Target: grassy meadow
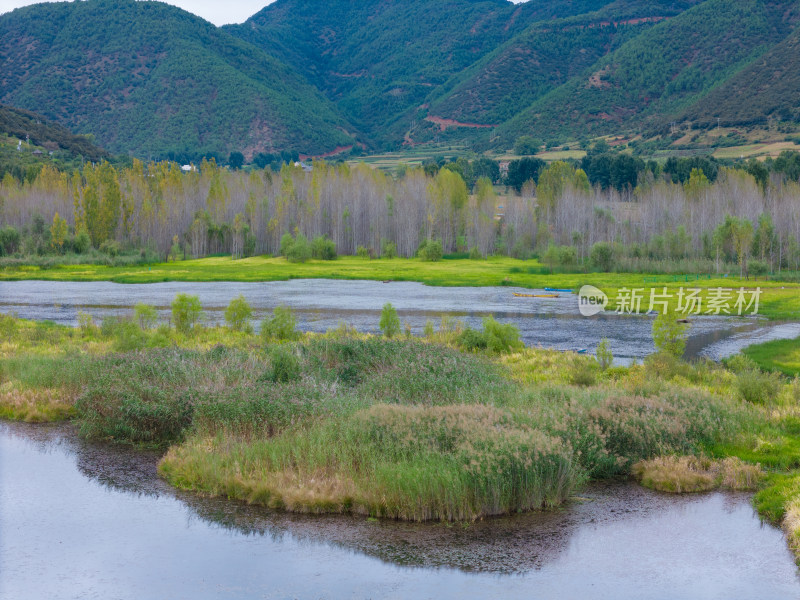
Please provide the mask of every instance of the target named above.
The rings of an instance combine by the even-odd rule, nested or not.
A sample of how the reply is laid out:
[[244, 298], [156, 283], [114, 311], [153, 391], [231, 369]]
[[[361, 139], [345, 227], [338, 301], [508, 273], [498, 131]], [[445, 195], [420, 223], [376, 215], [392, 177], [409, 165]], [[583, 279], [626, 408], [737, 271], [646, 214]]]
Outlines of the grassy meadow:
[[800, 312], [800, 284], [783, 281], [688, 275], [653, 275], [633, 273], [555, 273], [537, 260], [521, 260], [505, 257], [493, 257], [478, 260], [464, 259], [431, 262], [403, 258], [371, 260], [357, 257], [340, 257], [334, 261], [313, 260], [303, 263], [290, 263], [284, 258], [255, 257], [235, 260], [228, 256], [146, 265], [122, 266], [89, 265], [21, 266], [0, 269], [0, 281], [27, 280], [76, 281], [110, 281], [120, 283], [152, 283], [168, 281], [207, 282], [221, 281], [262, 282], [312, 278], [391, 281], [413, 281], [435, 286], [509, 286], [536, 289], [551, 287], [577, 290], [587, 283], [603, 290], [610, 297], [609, 309], [615, 310], [619, 289], [644, 289], [641, 311], [646, 313], [651, 288], [660, 293], [665, 287], [671, 296], [670, 305], [675, 308], [679, 288], [701, 288], [705, 297], [712, 289], [721, 288], [730, 290], [762, 288], [758, 313], [772, 319], [794, 319]]
[[777, 340], [748, 347], [744, 350], [744, 354], [765, 370], [772, 371], [777, 371], [789, 376], [800, 376], [800, 339], [792, 340]]
[[162, 448], [165, 452], [158, 472], [178, 488], [296, 512], [336, 512], [419, 521], [462, 521], [562, 505], [589, 480], [635, 476], [647, 487], [683, 493], [713, 489], [757, 489], [756, 505], [764, 516], [784, 525], [793, 545], [800, 537], [800, 379], [763, 371], [750, 359], [740, 355], [723, 365], [709, 362], [689, 364], [662, 352], [637, 365], [617, 368], [595, 357], [520, 347], [513, 330], [487, 319], [482, 330], [471, 330], [452, 320], [427, 326], [424, 338], [405, 335], [388, 320], [382, 324], [392, 337], [362, 335], [343, 325], [323, 335], [296, 332], [290, 311], [278, 311], [254, 334], [246, 316], [231, 314], [228, 327], [205, 328], [192, 323], [178, 329], [146, 320], [144, 309], [130, 319], [109, 319], [98, 325], [85, 318], [78, 329], [0, 316], [0, 417], [37, 422], [71, 419], [86, 438]]

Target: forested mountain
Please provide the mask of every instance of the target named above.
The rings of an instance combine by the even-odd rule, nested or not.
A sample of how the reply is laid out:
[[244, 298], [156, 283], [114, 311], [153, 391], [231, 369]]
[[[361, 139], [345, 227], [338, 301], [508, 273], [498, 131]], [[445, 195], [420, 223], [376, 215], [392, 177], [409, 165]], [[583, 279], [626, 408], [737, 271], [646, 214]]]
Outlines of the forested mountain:
[[90, 0], [86, 2], [37, 4], [0, 16], [0, 102], [40, 112], [80, 133], [92, 133], [109, 150], [140, 155], [223, 153], [238, 149], [246, 154], [290, 147], [303, 152], [322, 152], [340, 144], [351, 143], [346, 123], [334, 106], [296, 72], [268, 54], [189, 13], [163, 3], [126, 0]]
[[402, 132], [389, 127], [406, 116], [407, 111], [424, 103], [429, 94], [449, 78], [522, 31], [532, 23], [595, 10], [606, 4], [608, 0], [537, 0], [516, 5], [504, 0], [329, 0], [322, 2], [303, 0], [277, 0], [240, 26], [231, 26], [228, 30], [296, 66], [372, 138], [380, 140]]
[[626, 129], [664, 126], [703, 98], [709, 92], [752, 64], [768, 49], [784, 40], [798, 24], [798, 2], [775, 2], [759, 0], [707, 0], [671, 19], [665, 20], [598, 61], [587, 71], [544, 96], [515, 118], [503, 124], [499, 130], [506, 140], [512, 140], [519, 131], [534, 130], [543, 136], [563, 134], [572, 135], [591, 135]]
[[126, 0], [91, 0], [37, 5], [0, 15], [0, 102], [39, 112], [79, 133], [91, 133], [108, 150], [141, 156], [185, 158], [242, 151], [248, 159], [257, 153], [289, 150], [317, 156], [361, 142], [370, 149], [394, 148], [443, 136], [475, 142], [479, 148], [507, 149], [521, 134], [556, 141], [613, 133], [666, 131], [670, 123], [749, 125], [778, 121], [799, 125], [800, 83], [798, 59], [800, 0], [536, 0], [515, 4], [505, 0], [276, 0], [242, 24], [218, 28], [182, 10], [161, 3]]

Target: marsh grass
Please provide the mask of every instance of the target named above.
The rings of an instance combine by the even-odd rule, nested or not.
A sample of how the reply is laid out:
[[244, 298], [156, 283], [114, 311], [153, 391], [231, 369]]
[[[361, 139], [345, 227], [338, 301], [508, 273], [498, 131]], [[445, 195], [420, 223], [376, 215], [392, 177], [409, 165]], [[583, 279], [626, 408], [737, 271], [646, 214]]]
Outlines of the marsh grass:
[[704, 492], [716, 489], [739, 491], [754, 491], [766, 476], [760, 466], [746, 463], [735, 457], [730, 457], [720, 460], [691, 456], [665, 456], [639, 462], [633, 465], [632, 473], [644, 486], [655, 490], [676, 493]]
[[[389, 339], [360, 334], [343, 325], [323, 335], [298, 334], [291, 319], [283, 319], [277, 335], [260, 336], [227, 328], [195, 327], [185, 334], [165, 326], [143, 328], [131, 319], [113, 320], [85, 330], [0, 317], [0, 417], [48, 421], [73, 416], [84, 436], [170, 448], [161, 467], [162, 474], [179, 487], [292, 510], [315, 512], [346, 512], [416, 520], [470, 520], [483, 516], [558, 505], [585, 479], [630, 475], [635, 464], [667, 456], [735, 457], [771, 472], [756, 500], [762, 513], [781, 522], [800, 491], [793, 482], [800, 467], [800, 383], [769, 374], [770, 392], [754, 400], [741, 393], [743, 377], [764, 378], [754, 362], [739, 358], [724, 366], [706, 362], [688, 363], [664, 354], [654, 355], [643, 365], [600, 369], [593, 357], [526, 348], [497, 356], [487, 348], [474, 353], [458, 350], [465, 326], [455, 319], [443, 319], [438, 329], [431, 322], [424, 340], [401, 337]], [[591, 382], [575, 376], [576, 368], [591, 370]], [[700, 469], [683, 468], [697, 480]]]
[[160, 472], [177, 486], [300, 512], [346, 512], [410, 520], [472, 520], [479, 517], [559, 505], [582, 480], [582, 474], [574, 466], [569, 449], [562, 441], [516, 421], [512, 412], [489, 406], [395, 406], [378, 404], [350, 416], [293, 430], [275, 438], [243, 441], [220, 435], [213, 439], [197, 438], [187, 444], [170, 450], [159, 466]]
[[87, 436], [121, 441], [165, 444], [180, 440], [192, 428], [208, 431], [218, 428], [265, 432], [270, 435], [304, 419], [315, 416], [346, 413], [378, 402], [435, 404], [472, 403], [503, 400], [511, 391], [501, 369], [486, 359], [416, 341], [359, 337], [351, 339], [317, 338], [271, 346], [268, 351], [215, 346], [208, 350], [154, 349], [97, 357], [92, 364], [94, 376], [88, 381], [76, 407], [82, 432]]
[[74, 405], [75, 397], [66, 389], [25, 389], [15, 385], [8, 383], [0, 386], [0, 418], [35, 423], [61, 421], [69, 419], [75, 414]]

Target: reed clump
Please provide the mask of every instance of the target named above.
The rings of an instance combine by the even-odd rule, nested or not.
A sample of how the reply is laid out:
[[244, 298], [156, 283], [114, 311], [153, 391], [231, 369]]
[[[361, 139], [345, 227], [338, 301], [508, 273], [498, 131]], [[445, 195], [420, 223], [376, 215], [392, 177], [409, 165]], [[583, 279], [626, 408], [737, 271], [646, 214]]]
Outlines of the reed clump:
[[766, 476], [760, 465], [747, 464], [734, 456], [716, 460], [708, 458], [691, 456], [664, 456], [639, 462], [632, 467], [632, 474], [646, 487], [660, 491], [675, 493], [703, 492], [718, 489], [738, 491], [754, 491]]
[[0, 386], [0, 418], [35, 423], [61, 421], [71, 418], [75, 413], [74, 405], [75, 397], [68, 390], [47, 388], [27, 389], [8, 383]]
[[571, 450], [563, 441], [521, 423], [509, 411], [484, 405], [424, 406], [403, 406], [376, 404], [349, 417], [294, 429], [272, 438], [242, 439], [222, 433], [213, 438], [197, 438], [168, 452], [160, 466], [160, 472], [176, 486], [302, 512], [346, 512], [410, 520], [464, 520], [560, 505], [583, 480], [583, 475], [573, 462]]

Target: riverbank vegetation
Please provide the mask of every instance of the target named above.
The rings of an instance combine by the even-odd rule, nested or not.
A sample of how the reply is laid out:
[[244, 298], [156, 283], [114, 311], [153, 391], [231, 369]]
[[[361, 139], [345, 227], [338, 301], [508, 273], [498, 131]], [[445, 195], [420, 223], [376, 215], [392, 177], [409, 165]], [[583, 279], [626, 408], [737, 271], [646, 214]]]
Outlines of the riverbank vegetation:
[[[283, 307], [253, 328], [242, 298], [233, 301], [227, 327], [177, 327], [157, 323], [144, 305], [127, 319], [108, 319], [97, 325], [84, 315], [77, 329], [0, 317], [0, 417], [36, 421], [72, 418], [81, 434], [90, 438], [168, 448], [159, 468], [163, 477], [180, 488], [300, 512], [342, 512], [414, 520], [466, 520], [562, 504], [588, 480], [636, 475], [648, 486], [676, 492], [760, 488], [756, 501], [760, 511], [799, 536], [792, 525], [800, 492], [797, 427], [800, 417], [800, 380], [766, 374], [744, 356], [721, 365], [709, 362], [685, 363], [671, 354], [683, 333], [660, 324], [661, 351], [637, 366], [612, 367], [609, 344], [602, 345], [601, 358], [520, 347], [515, 329], [487, 319], [477, 332], [452, 319], [429, 324], [419, 339], [388, 323], [395, 314], [387, 304], [385, 336], [361, 335], [345, 324], [325, 334], [298, 333], [290, 309]], [[195, 306], [189, 297], [176, 299], [174, 310]]]

